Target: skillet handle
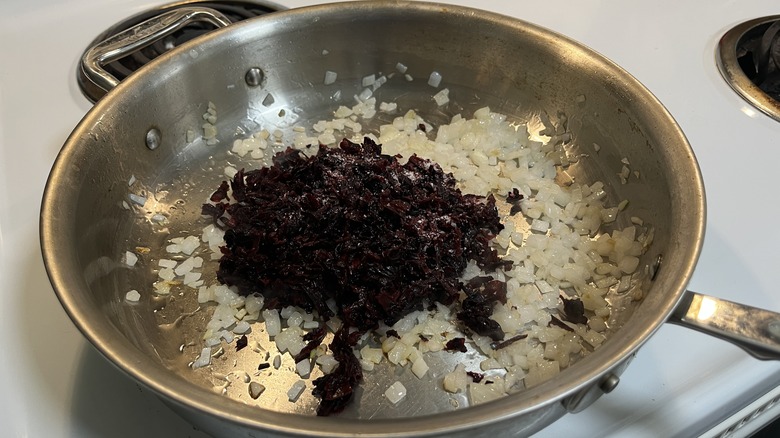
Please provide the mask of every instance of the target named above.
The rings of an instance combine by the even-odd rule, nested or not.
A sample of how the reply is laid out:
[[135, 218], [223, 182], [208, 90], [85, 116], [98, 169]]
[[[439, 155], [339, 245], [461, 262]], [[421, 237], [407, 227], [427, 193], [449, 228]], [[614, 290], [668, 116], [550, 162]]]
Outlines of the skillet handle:
[[686, 291], [682, 299], [672, 314], [668, 322], [703, 332], [730, 342], [738, 346], [756, 358], [763, 360], [780, 360], [780, 314], [728, 301], [690, 291]]
[[102, 67], [109, 63], [150, 45], [181, 28], [193, 22], [207, 22], [219, 27], [225, 27], [231, 24], [231, 20], [219, 12], [210, 8], [200, 7], [184, 7], [169, 11], [149, 19], [119, 33], [97, 44], [86, 51], [81, 60], [81, 68], [86, 77], [98, 87], [107, 92], [118, 85], [119, 81]]

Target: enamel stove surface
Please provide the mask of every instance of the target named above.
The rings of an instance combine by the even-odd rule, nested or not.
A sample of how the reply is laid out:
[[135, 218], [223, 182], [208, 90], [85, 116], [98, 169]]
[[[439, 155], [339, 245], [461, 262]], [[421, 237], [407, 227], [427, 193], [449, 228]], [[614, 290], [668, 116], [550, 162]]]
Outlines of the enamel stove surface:
[[[10, 437], [206, 437], [113, 367], [88, 345], [63, 311], [51, 289], [42, 264], [38, 240], [38, 215], [44, 183], [59, 148], [90, 106], [73, 79], [79, 57], [92, 38], [113, 24], [162, 2], [138, 0], [87, 1], [83, 0], [6, 0], [0, 20], [0, 193], [0, 329], [3, 336], [3, 352], [0, 356], [0, 435]], [[780, 124], [747, 105], [720, 77], [713, 58], [719, 37], [741, 21], [780, 13], [775, 1], [688, 1], [624, 2], [582, 1], [510, 2], [498, 0], [448, 2], [477, 7], [527, 20], [573, 38], [598, 51], [638, 78], [670, 111], [689, 138], [701, 166], [707, 192], [708, 210], [707, 237], [690, 289], [758, 307], [780, 310], [780, 298], [776, 278], [780, 233], [775, 221], [780, 215], [774, 166], [780, 159]], [[677, 326], [665, 325], [640, 349], [616, 389], [583, 412], [566, 416], [536, 436], [626, 437], [746, 436], [777, 415], [780, 379], [780, 364], [758, 361], [730, 344]], [[295, 0], [281, 0], [280, 6], [299, 7], [320, 2]]]

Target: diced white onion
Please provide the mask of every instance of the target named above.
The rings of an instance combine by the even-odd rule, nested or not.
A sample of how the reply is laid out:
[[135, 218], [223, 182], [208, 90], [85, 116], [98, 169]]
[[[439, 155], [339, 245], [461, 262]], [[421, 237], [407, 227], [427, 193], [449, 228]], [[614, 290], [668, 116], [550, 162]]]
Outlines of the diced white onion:
[[291, 386], [287, 393], [288, 399], [291, 402], [296, 402], [306, 387], [306, 383], [302, 380], [298, 380]]
[[327, 71], [325, 72], [324, 83], [326, 85], [330, 85], [336, 82], [337, 77], [337, 73], [332, 71]]
[[192, 368], [196, 369], [201, 368], [210, 364], [211, 360], [211, 347], [204, 347], [201, 351], [199, 356], [192, 364]]
[[428, 85], [432, 86], [433, 87], [438, 87], [442, 81], [442, 77], [440, 73], [433, 71], [430, 75], [428, 81]]
[[309, 359], [305, 359], [296, 363], [296, 371], [299, 376], [303, 378], [308, 378], [311, 371], [311, 363]]
[[277, 336], [281, 331], [281, 319], [280, 321], [278, 310], [274, 309], [268, 309], [262, 311], [262, 316], [265, 323], [268, 336], [273, 337]]
[[407, 395], [407, 391], [404, 385], [400, 382], [396, 381], [386, 390], [384, 394], [391, 403], [396, 404], [403, 399]]
[[140, 293], [136, 290], [131, 290], [127, 292], [125, 296], [125, 300], [129, 302], [138, 302], [140, 299]]
[[135, 266], [138, 260], [138, 256], [134, 253], [129, 251], [126, 251], [124, 259], [125, 259], [125, 263], [126, 265], [131, 267]]
[[252, 381], [254, 382], [250, 382], [249, 387], [248, 386], [250, 396], [252, 399], [256, 399], [266, 390], [265, 386], [257, 382]]
[[139, 206], [143, 207], [145, 204], [147, 200], [147, 198], [142, 196], [131, 193], [128, 196], [129, 200], [133, 203]]
[[368, 87], [372, 85], [376, 82], [376, 76], [375, 74], [371, 74], [364, 77], [363, 76], [362, 82], [362, 86], [364, 87]]
[[448, 103], [449, 101], [449, 89], [445, 88], [440, 91], [433, 96], [434, 101], [436, 102], [437, 106], [442, 106]]

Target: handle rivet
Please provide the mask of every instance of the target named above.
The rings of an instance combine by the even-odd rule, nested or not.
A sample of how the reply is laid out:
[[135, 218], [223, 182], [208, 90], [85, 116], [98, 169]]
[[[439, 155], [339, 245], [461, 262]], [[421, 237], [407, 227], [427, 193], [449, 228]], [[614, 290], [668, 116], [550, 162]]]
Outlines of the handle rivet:
[[771, 337], [776, 340], [780, 340], [780, 321], [771, 321], [767, 326], [768, 331], [770, 336]]
[[154, 150], [160, 146], [161, 142], [161, 132], [156, 128], [151, 128], [146, 134], [146, 145], [150, 150]]
[[616, 388], [620, 381], [619, 377], [614, 374], [608, 374], [598, 387], [606, 394], [612, 392]]
[[248, 70], [245, 75], [245, 80], [247, 84], [251, 87], [255, 87], [259, 86], [262, 82], [264, 78], [264, 74], [262, 70], [257, 67], [253, 67]]

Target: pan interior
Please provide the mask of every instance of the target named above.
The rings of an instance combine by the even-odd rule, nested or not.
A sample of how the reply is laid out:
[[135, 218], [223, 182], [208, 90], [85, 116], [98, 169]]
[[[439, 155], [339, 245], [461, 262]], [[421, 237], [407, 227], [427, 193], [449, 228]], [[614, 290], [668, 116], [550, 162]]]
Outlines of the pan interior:
[[[396, 102], [400, 110], [412, 109], [434, 125], [448, 122], [456, 113], [468, 117], [483, 106], [538, 129], [542, 113], [557, 121], [564, 113], [572, 138], [568, 153], [582, 157], [568, 172], [580, 182], [604, 181], [611, 205], [631, 201], [613, 226], [626, 227], [634, 216], [655, 229], [656, 239], [640, 263], [651, 268], [636, 275], [635, 289], [614, 295], [610, 337], [603, 347], [532, 392], [536, 396], [562, 396], [587, 383], [638, 346], [664, 320], [686, 283], [700, 242], [703, 213], [698, 171], [686, 141], [660, 104], [630, 76], [592, 52], [557, 35], [503, 17], [440, 6], [371, 7], [358, 4], [331, 9], [313, 8], [250, 21], [184, 46], [153, 63], [104, 98], [73, 133], [55, 165], [44, 202], [43, 229], [44, 254], [55, 288], [73, 319], [99, 349], [122, 368], [156, 389], [169, 387], [206, 401], [204, 391], [277, 412], [312, 414], [317, 402], [307, 391], [296, 403], [288, 402], [287, 391], [298, 378], [290, 355], [283, 355], [282, 366], [261, 371], [266, 391], [257, 401], [249, 396], [243, 374], [254, 376], [265, 355], [248, 347], [236, 353], [233, 343], [206, 368], [194, 370], [189, 366], [202, 348], [202, 334], [213, 308], [198, 305], [196, 290], [175, 287], [169, 295], [154, 294], [151, 286], [158, 278], [156, 260], [168, 257], [164, 250], [173, 236], [198, 235], [207, 222], [200, 214], [201, 205], [225, 177], [224, 166], [256, 168], [257, 161], [241, 159], [228, 151], [233, 141], [259, 129], [279, 130], [285, 140], [293, 136], [293, 127], [331, 119], [339, 104], [352, 105], [366, 74], [396, 74], [374, 93], [377, 101]], [[355, 400], [341, 418], [396, 418], [441, 413], [467, 405], [466, 395], [445, 393], [439, 389], [443, 373], [455, 364], [450, 353], [430, 356], [431, 374], [420, 380], [408, 370], [381, 365], [368, 374]], [[415, 390], [415, 396], [392, 408], [381, 394], [396, 379]], [[201, 132], [210, 101], [216, 109], [217, 144], [187, 137]], [[250, 334], [273, 359], [276, 350], [259, 324]], [[624, 185], [618, 177], [626, 159], [640, 176]], [[149, 130], [154, 128], [161, 132], [161, 146], [151, 151], [144, 140]], [[245, 74], [253, 67], [264, 72], [260, 86], [246, 85]], [[439, 107], [430, 96], [445, 86], [450, 90], [450, 103]], [[372, 121], [361, 121], [365, 132], [391, 120], [380, 112]], [[206, 283], [215, 282], [216, 262], [206, 260], [203, 270]], [[141, 259], [132, 269], [121, 262], [126, 250], [138, 253]], [[520, 393], [513, 402], [522, 409], [539, 403]], [[123, 297], [133, 288], [143, 296], [137, 304], [128, 304]], [[444, 78], [438, 89], [426, 84], [432, 71]], [[649, 279], [661, 254], [665, 263], [654, 282]], [[147, 198], [142, 207], [127, 200], [130, 193]], [[326, 71], [338, 73], [334, 84], [323, 84]], [[398, 63], [404, 64], [412, 80], [397, 71]]]

